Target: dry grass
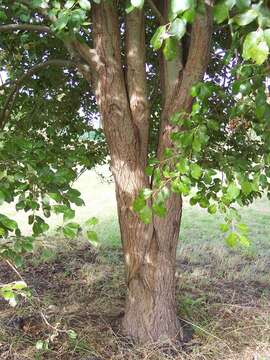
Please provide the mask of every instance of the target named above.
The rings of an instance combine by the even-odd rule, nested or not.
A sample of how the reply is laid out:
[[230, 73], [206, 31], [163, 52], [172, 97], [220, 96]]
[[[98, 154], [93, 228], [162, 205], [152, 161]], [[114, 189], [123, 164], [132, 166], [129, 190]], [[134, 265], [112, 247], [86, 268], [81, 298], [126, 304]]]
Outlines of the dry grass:
[[[45, 261], [28, 259], [27, 264], [20, 272], [31, 287], [36, 291], [31, 303], [23, 302], [15, 309], [10, 308], [4, 301], [0, 301], [0, 359], [66, 359], [97, 360], [105, 359], [130, 360], [140, 359], [159, 360], [163, 359], [192, 360], [263, 360], [270, 359], [270, 283], [266, 276], [269, 271], [269, 263], [264, 258], [262, 263], [256, 262], [236, 251], [231, 253], [225, 248], [215, 247], [182, 249], [182, 255], [177, 265], [178, 273], [177, 297], [179, 317], [193, 326], [194, 334], [192, 341], [183, 348], [161, 344], [150, 344], [144, 347], [134, 346], [128, 339], [121, 337], [119, 326], [124, 307], [125, 288], [121, 253], [117, 250], [101, 249], [97, 252], [84, 243], [70, 243], [68, 247], [63, 244], [55, 255]], [[15, 279], [12, 270], [5, 264], [1, 264], [1, 273], [5, 272], [7, 279]], [[48, 341], [48, 350], [36, 350], [37, 340]], [[72, 339], [64, 332], [72, 328], [78, 335], [76, 339]], [[191, 255], [195, 252], [208, 254], [200, 260]], [[18, 325], [18, 318], [30, 323], [21, 329]], [[46, 325], [41, 319], [40, 310], [45, 314], [50, 325]]]

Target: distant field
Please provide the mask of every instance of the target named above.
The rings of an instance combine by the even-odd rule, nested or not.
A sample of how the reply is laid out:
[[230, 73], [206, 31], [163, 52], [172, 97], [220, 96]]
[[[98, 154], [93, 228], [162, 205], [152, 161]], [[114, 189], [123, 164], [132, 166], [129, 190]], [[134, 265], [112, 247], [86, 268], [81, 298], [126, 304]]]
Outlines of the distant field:
[[[99, 236], [100, 245], [105, 246], [116, 247], [120, 246], [120, 238], [115, 197], [114, 186], [109, 171], [103, 167], [93, 171], [84, 173], [74, 185], [80, 191], [85, 202], [85, 206], [80, 207], [76, 207], [76, 221], [82, 224], [87, 219], [92, 216], [99, 218], [99, 224], [96, 228]], [[196, 207], [192, 207], [185, 200], [180, 237], [180, 248], [189, 244], [199, 245], [206, 244], [211, 245], [219, 243], [223, 245], [223, 235], [219, 229], [219, 225], [222, 221], [221, 215], [209, 215], [206, 210]], [[257, 253], [262, 251], [263, 254], [270, 249], [270, 202], [266, 197], [257, 201], [249, 207], [240, 210], [243, 220], [250, 228], [251, 250]], [[2, 206], [0, 210], [7, 215], [17, 220], [20, 225], [25, 232], [30, 232], [30, 228], [27, 222], [27, 215], [22, 211], [17, 213], [14, 206]], [[50, 234], [52, 234], [57, 225], [61, 224], [61, 216], [54, 215], [48, 221], [51, 227]]]

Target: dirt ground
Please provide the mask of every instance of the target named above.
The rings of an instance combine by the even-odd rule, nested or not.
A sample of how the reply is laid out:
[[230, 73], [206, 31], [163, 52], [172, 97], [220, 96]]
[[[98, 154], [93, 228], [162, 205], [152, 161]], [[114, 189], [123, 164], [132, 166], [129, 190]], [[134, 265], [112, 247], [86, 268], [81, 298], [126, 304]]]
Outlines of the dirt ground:
[[[83, 242], [75, 242], [54, 254], [43, 256], [41, 248], [39, 257], [29, 257], [20, 273], [32, 290], [32, 296], [29, 300], [23, 298], [15, 308], [10, 307], [5, 300], [0, 300], [0, 360], [49, 359], [73, 359], [88, 360], [117, 359], [122, 360], [151, 359], [246, 360], [270, 360], [270, 286], [269, 275], [270, 259], [254, 269], [255, 259], [240, 255], [236, 252], [229, 254], [227, 250], [201, 249], [204, 256], [195, 258], [188, 254], [199, 249], [186, 249], [177, 263], [177, 296], [179, 317], [193, 329], [193, 338], [182, 347], [162, 344], [150, 344], [145, 347], [136, 346], [128, 339], [121, 336], [120, 323], [124, 309], [125, 289], [121, 250], [104, 248], [97, 250]], [[2, 262], [0, 266], [0, 282], [19, 280], [17, 276], [7, 263]]]

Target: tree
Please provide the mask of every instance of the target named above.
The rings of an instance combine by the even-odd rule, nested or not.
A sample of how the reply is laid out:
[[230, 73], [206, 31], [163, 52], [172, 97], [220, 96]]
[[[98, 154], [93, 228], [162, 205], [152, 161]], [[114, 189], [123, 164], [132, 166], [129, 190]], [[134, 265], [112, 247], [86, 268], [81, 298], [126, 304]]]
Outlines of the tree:
[[[191, 201], [192, 205], [197, 203], [213, 214], [218, 207], [224, 214], [227, 223], [222, 226], [225, 233], [238, 215], [232, 203], [246, 204], [269, 187], [269, 151], [266, 133], [269, 129], [265, 122], [269, 109], [263, 83], [267, 69], [266, 62], [269, 50], [269, 10], [259, 3], [251, 6], [250, 1], [219, 1], [214, 7], [214, 20], [224, 28], [213, 28], [213, 4], [190, 0], [180, 1], [131, 0], [127, 8], [120, 1], [76, 0], [59, 1], [35, 0], [9, 1], [1, 0], [0, 18], [5, 22], [0, 27], [3, 53], [2, 67], [9, 75], [9, 82], [2, 85], [5, 94], [1, 116], [2, 130], [13, 129], [10, 140], [14, 143], [16, 131], [21, 134], [20, 126], [33, 130], [32, 136], [45, 130], [54, 144], [60, 130], [67, 126], [64, 138], [65, 152], [73, 136], [78, 140], [89, 124], [83, 121], [85, 115], [96, 112], [97, 105], [110, 155], [111, 169], [114, 177], [128, 288], [123, 326], [124, 333], [140, 341], [177, 338], [182, 333], [176, 313], [175, 288], [175, 263], [182, 209], [181, 195], [189, 195], [192, 188], [197, 190]], [[82, 149], [67, 164], [51, 153], [56, 172], [52, 172], [49, 165], [44, 179], [44, 166], [34, 161], [32, 166], [35, 190], [41, 195], [44, 209], [50, 208], [46, 193], [65, 207], [55, 209], [71, 219], [70, 202], [81, 202], [66, 182], [74, 181], [75, 173], [66, 170], [79, 165], [91, 167]], [[232, 245], [238, 242], [246, 243], [247, 228], [240, 223], [235, 231], [228, 235], [227, 242]], [[35, 114], [35, 122], [29, 111], [40, 92], [45, 113]], [[38, 234], [47, 229], [42, 220], [34, 217], [31, 221], [37, 224], [33, 230]], [[75, 235], [76, 224], [65, 227], [65, 233]], [[58, 67], [74, 67], [80, 73], [70, 70], [59, 73]], [[3, 225], [3, 235], [17, 228]], [[21, 183], [14, 183], [13, 199]], [[91, 164], [104, 158], [103, 151]], [[24, 110], [27, 114], [27, 126], [19, 122], [25, 121]], [[263, 158], [264, 168], [256, 168]], [[73, 119], [67, 114], [61, 111], [71, 111]], [[40, 177], [44, 180], [41, 184], [36, 180]], [[26, 206], [22, 195], [22, 209]], [[217, 170], [223, 174], [220, 180]], [[37, 196], [31, 200], [38, 203]], [[41, 58], [40, 65], [34, 63]], [[28, 70], [21, 76], [22, 69]], [[90, 154], [96, 154], [93, 147]], [[237, 159], [240, 152], [243, 159]]]

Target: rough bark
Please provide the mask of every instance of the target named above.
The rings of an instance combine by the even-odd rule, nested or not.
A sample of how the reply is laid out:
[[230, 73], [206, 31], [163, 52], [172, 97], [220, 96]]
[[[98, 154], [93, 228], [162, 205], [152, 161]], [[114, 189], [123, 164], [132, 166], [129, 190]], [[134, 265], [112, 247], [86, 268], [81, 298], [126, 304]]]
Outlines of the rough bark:
[[[111, 167], [115, 182], [119, 221], [125, 261], [128, 288], [123, 326], [124, 333], [142, 342], [162, 340], [175, 340], [182, 334], [176, 313], [175, 290], [175, 262], [182, 208], [181, 198], [173, 194], [167, 202], [168, 213], [164, 219], [153, 216], [152, 224], [146, 225], [142, 223], [132, 209], [133, 202], [141, 188], [150, 187], [149, 179], [144, 173], [147, 157], [149, 123], [149, 108], [146, 88], [144, 24], [142, 11], [137, 10], [126, 17], [125, 64], [122, 63], [120, 42], [119, 21], [114, 1], [93, 5], [93, 35], [95, 50], [91, 50], [81, 43], [73, 43], [73, 47], [94, 71], [94, 83], [96, 96], [111, 157]], [[198, 16], [193, 26], [190, 53], [185, 69], [182, 70], [181, 61], [169, 63], [163, 62], [161, 78], [163, 79], [165, 99], [161, 120], [161, 128], [158, 149], [158, 156], [161, 160], [165, 148], [171, 146], [170, 137], [172, 129], [168, 118], [177, 110], [189, 111], [192, 101], [190, 94], [191, 86], [202, 78], [207, 62], [210, 34], [211, 16]], [[192, 50], [192, 46], [199, 47]]]
[[[175, 268], [176, 248], [178, 240], [181, 215], [181, 207], [175, 205], [175, 201], [171, 201], [172, 207], [168, 209], [170, 219], [153, 218], [153, 224], [148, 227], [152, 229], [147, 235], [147, 241], [148, 245], [145, 250], [138, 269], [128, 284], [128, 293], [126, 303], [125, 315], [123, 323], [125, 333], [142, 342], [151, 341], [174, 341], [178, 339], [182, 339], [182, 333], [176, 312], [175, 287]], [[125, 256], [129, 259], [132, 255], [128, 248]], [[137, 236], [132, 240], [136, 244], [139, 242]]]

